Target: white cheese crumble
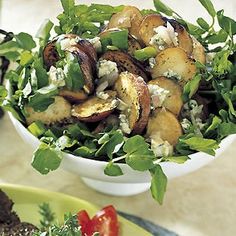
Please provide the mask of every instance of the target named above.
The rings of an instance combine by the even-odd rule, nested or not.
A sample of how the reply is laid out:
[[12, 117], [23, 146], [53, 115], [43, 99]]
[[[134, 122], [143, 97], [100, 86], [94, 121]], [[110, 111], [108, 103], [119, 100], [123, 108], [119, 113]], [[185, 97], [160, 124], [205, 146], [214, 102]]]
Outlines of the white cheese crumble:
[[96, 92], [96, 96], [101, 99], [106, 100], [109, 98], [109, 94], [102, 91], [100, 92]]
[[170, 91], [163, 88], [155, 84], [155, 85], [153, 84], [149, 84], [148, 87], [151, 98], [151, 103], [153, 104], [151, 104], [153, 108], [161, 107], [168, 96], [170, 92]]
[[160, 137], [156, 136], [153, 138], [151, 138], [151, 148], [154, 153], [156, 157], [161, 157], [165, 156], [164, 157], [173, 155], [173, 146], [167, 141], [162, 140]]
[[102, 45], [100, 39], [100, 37], [95, 37], [91, 39], [87, 39], [93, 46], [96, 50], [97, 52], [101, 52], [102, 50]]
[[188, 119], [184, 118], [181, 122], [181, 125], [184, 132], [187, 132], [191, 125], [191, 123]]
[[71, 47], [71, 46], [75, 46], [81, 39], [80, 37], [76, 37], [74, 38], [59, 38], [58, 41], [60, 44], [61, 50], [65, 50]]
[[179, 80], [181, 80], [181, 76], [177, 73], [170, 69], [167, 70], [167, 71], [163, 73], [163, 75], [169, 78], [174, 77]]
[[108, 86], [110, 86], [114, 85], [114, 84], [117, 79], [119, 75], [117, 65], [115, 62], [107, 60], [100, 60], [97, 65], [99, 81], [99, 85], [106, 81], [108, 82]]
[[123, 132], [127, 134], [130, 134], [131, 133], [131, 129], [130, 129], [128, 120], [125, 114], [121, 114], [119, 115], [120, 123], [120, 128], [122, 131]]
[[153, 37], [151, 38], [150, 43], [152, 45], [157, 45], [161, 51], [162, 49], [163, 51], [165, 45], [169, 46], [173, 44], [174, 46], [178, 46], [178, 33], [175, 32], [173, 26], [168, 22], [167, 21], [167, 26], [159, 26], [153, 29], [155, 33]]
[[149, 65], [152, 70], [155, 66], [156, 64], [156, 61], [154, 57], [150, 57], [152, 58], [149, 58]]
[[118, 97], [118, 101], [119, 103], [117, 109], [121, 110], [119, 111], [123, 111], [127, 109], [128, 109], [128, 104], [127, 104], [120, 99]]
[[61, 87], [65, 86], [65, 75], [62, 68], [56, 68], [53, 66], [51, 66], [49, 72], [48, 71], [49, 78], [49, 82], [50, 84], [55, 86], [57, 87]]

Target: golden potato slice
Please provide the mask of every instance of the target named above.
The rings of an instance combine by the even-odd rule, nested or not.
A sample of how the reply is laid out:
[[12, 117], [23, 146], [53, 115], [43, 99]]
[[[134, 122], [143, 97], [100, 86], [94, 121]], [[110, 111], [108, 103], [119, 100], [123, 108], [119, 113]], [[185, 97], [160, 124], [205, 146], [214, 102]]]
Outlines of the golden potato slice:
[[25, 110], [27, 114], [26, 119], [27, 125], [29, 125], [34, 122], [36, 121], [40, 121], [45, 124], [48, 125], [55, 123], [60, 122], [71, 117], [71, 104], [66, 100], [63, 97], [57, 96], [56, 95], [54, 103], [51, 104], [45, 111], [41, 112], [37, 112], [31, 107], [27, 105], [25, 106]]
[[170, 111], [177, 116], [178, 116], [183, 105], [182, 97], [182, 90], [180, 86], [174, 81], [165, 77], [159, 77], [155, 79], [148, 82], [150, 83], [147, 84], [157, 85], [162, 88], [169, 91], [169, 93], [163, 103], [163, 107], [164, 107]]
[[171, 145], [175, 146], [178, 142], [178, 138], [182, 135], [182, 129], [180, 124], [174, 114], [164, 108], [159, 108], [161, 109], [156, 109], [153, 114], [149, 117], [147, 128], [147, 136], [150, 137], [155, 136], [153, 137], [158, 136], [164, 141], [168, 141]]
[[161, 15], [157, 14], [152, 14], [145, 16], [139, 28], [139, 33], [140, 37], [147, 47], [149, 45], [151, 38], [155, 35], [154, 28], [159, 27], [157, 26], [162, 26], [164, 25], [166, 21], [165, 20]]
[[173, 77], [171, 76], [175, 77], [179, 80], [178, 83], [182, 86], [183, 86], [190, 80], [191, 80], [196, 72], [196, 66], [194, 60], [190, 58], [184, 50], [178, 47], [174, 48], [168, 48], [159, 53], [156, 57], [156, 63], [152, 70], [151, 71], [152, 77], [155, 78], [162, 76]]
[[117, 92], [118, 98], [122, 100], [128, 107], [124, 112], [128, 120], [129, 127], [133, 134], [138, 134], [142, 133], [147, 123], [150, 112], [150, 97], [148, 88], [145, 82], [142, 77], [133, 74], [128, 72], [122, 72], [116, 82], [114, 87]]
[[103, 91], [110, 96], [106, 99], [104, 99], [94, 96], [82, 103], [77, 105], [74, 105], [72, 109], [72, 116], [76, 117], [79, 120], [87, 122], [95, 122], [103, 120], [105, 118], [110, 115], [117, 106], [118, 105], [118, 101], [116, 99], [116, 92], [114, 91]]
[[179, 45], [177, 46], [185, 50], [189, 56], [193, 51], [193, 42], [191, 37], [184, 27], [179, 23], [175, 20], [171, 19], [168, 19], [168, 22], [174, 27], [175, 31], [178, 35], [177, 36]]
[[63, 89], [59, 91], [59, 95], [63, 97], [67, 100], [73, 103], [76, 103], [86, 100], [88, 96], [83, 90], [77, 91], [72, 91], [65, 89]]
[[133, 6], [125, 6], [123, 10], [113, 15], [110, 20], [108, 25], [108, 29], [115, 28], [124, 28], [129, 30], [130, 34], [135, 36], [135, 37], [139, 39], [140, 38], [139, 33], [139, 28], [143, 17], [139, 9]]
[[206, 57], [205, 50], [203, 46], [201, 44], [196, 38], [192, 36], [193, 44], [193, 48], [192, 57], [197, 61], [202, 62], [200, 63], [205, 64], [206, 62]]
[[[179, 47], [185, 50], [189, 55], [192, 53], [193, 49], [193, 44], [192, 40], [190, 36], [186, 30], [181, 24], [176, 21], [172, 19], [168, 19], [158, 14], [150, 14], [145, 17], [141, 23], [139, 33], [141, 38], [146, 45], [146, 46], [150, 45], [150, 41], [152, 37], [157, 33], [154, 32], [154, 28], [156, 28], [160, 26], [166, 26], [168, 21], [171, 24], [177, 34], [178, 43], [178, 47]], [[175, 46], [172, 44], [168, 45], [165, 45], [165, 48]]]
[[104, 60], [109, 60], [115, 62], [117, 65], [118, 70], [120, 73], [123, 72], [127, 71], [133, 74], [136, 74], [140, 76], [146, 81], [150, 80], [149, 79], [149, 74], [146, 70], [143, 64], [128, 54], [120, 51], [108, 51], [100, 57]]
[[49, 42], [45, 47], [43, 51], [43, 57], [44, 65], [46, 66], [47, 70], [49, 70], [51, 66], [55, 66], [56, 62], [60, 59], [56, 49], [55, 42], [56, 44], [56, 40], [52, 40], [54, 41]]

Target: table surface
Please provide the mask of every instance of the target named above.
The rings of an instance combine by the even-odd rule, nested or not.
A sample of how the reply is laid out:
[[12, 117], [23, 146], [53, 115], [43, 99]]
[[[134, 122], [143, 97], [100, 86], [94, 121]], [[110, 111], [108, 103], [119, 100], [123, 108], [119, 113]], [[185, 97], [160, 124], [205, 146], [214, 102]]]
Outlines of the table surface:
[[[152, 198], [149, 192], [130, 197], [115, 197], [101, 194], [87, 187], [78, 176], [61, 170], [59, 170], [46, 176], [42, 176], [33, 170], [30, 164], [33, 151], [31, 147], [22, 141], [16, 132], [7, 115], [0, 122], [0, 181], [3, 182], [33, 186], [61, 192], [85, 199], [98, 205], [103, 206], [109, 204], [114, 204], [117, 209], [146, 218], [183, 236], [229, 236], [236, 235], [236, 228], [235, 224], [236, 218], [236, 159], [235, 155], [236, 149], [236, 142], [219, 158], [196, 172], [169, 181], [167, 192], [163, 206], [159, 206]], [[23, 31], [35, 33], [42, 20], [48, 17], [53, 18], [61, 11], [59, 1], [51, 0], [3, 0], [1, 25], [4, 29], [16, 32]], [[169, 0], [170, 5], [174, 7], [188, 19], [193, 19], [201, 15], [205, 18], [205, 14], [199, 6], [196, 0], [187, 1], [179, 0], [177, 5], [175, 1]], [[229, 0], [225, 1], [215, 0], [217, 10], [226, 7], [227, 14], [235, 18], [234, 10], [236, 9], [235, 2]], [[140, 0], [133, 1], [131, 3], [136, 3]], [[96, 1], [101, 3], [105, 1]], [[195, 9], [191, 12], [189, 9]]]

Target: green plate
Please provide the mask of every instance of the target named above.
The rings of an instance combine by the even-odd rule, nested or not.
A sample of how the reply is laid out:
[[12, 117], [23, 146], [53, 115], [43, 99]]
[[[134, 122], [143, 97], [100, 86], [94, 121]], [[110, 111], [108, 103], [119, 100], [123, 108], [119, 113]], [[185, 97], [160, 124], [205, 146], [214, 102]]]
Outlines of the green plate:
[[[41, 189], [17, 185], [4, 184], [0, 184], [0, 188], [15, 202], [14, 209], [17, 213], [22, 221], [25, 221], [37, 225], [39, 224], [40, 214], [39, 216], [38, 209], [39, 211], [38, 205], [45, 202], [50, 204], [52, 211], [55, 212], [57, 219], [62, 222], [64, 214], [69, 212], [74, 213], [84, 209], [88, 212], [90, 216], [95, 214], [100, 208], [86, 201], [60, 193], [52, 192]], [[129, 236], [133, 235], [138, 236], [151, 236], [151, 234], [146, 231], [138, 226], [123, 218], [119, 217], [121, 236]]]

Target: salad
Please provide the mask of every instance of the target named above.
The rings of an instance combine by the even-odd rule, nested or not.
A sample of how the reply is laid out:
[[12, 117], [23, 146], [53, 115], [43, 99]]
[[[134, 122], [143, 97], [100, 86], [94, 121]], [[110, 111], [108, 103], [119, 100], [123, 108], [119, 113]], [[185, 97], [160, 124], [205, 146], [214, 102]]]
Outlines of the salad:
[[[64, 11], [57, 16], [58, 24], [54, 25], [50, 20], [46, 20], [39, 29], [35, 39], [27, 33], [14, 34], [13, 40], [0, 45], [0, 55], [14, 63], [14, 68], [9, 69], [5, 77], [10, 83], [11, 97], [7, 96], [8, 92], [4, 87], [0, 87], [0, 103], [3, 108], [9, 111], [34, 135], [39, 138], [41, 144], [33, 155], [32, 166], [43, 175], [58, 168], [62, 160], [62, 152], [70, 153], [81, 158], [88, 158], [107, 162], [104, 174], [111, 176], [124, 175], [119, 163], [125, 163], [137, 171], [149, 171], [152, 177], [151, 190], [153, 198], [162, 204], [167, 184], [167, 178], [160, 167], [161, 162], [175, 162], [181, 164], [189, 159], [189, 155], [199, 151], [214, 155], [222, 139], [231, 134], [236, 133], [236, 113], [235, 109], [236, 99], [236, 46], [234, 42], [236, 31], [236, 21], [224, 15], [224, 10], [217, 11], [210, 0], [199, 0], [213, 20], [209, 23], [202, 18], [197, 18], [197, 25], [187, 22], [177, 13], [159, 0], [154, 0], [155, 10], [141, 10], [133, 6], [114, 6], [96, 4], [86, 5], [76, 5], [73, 0], [60, 0]], [[219, 30], [214, 26], [219, 24]]]

